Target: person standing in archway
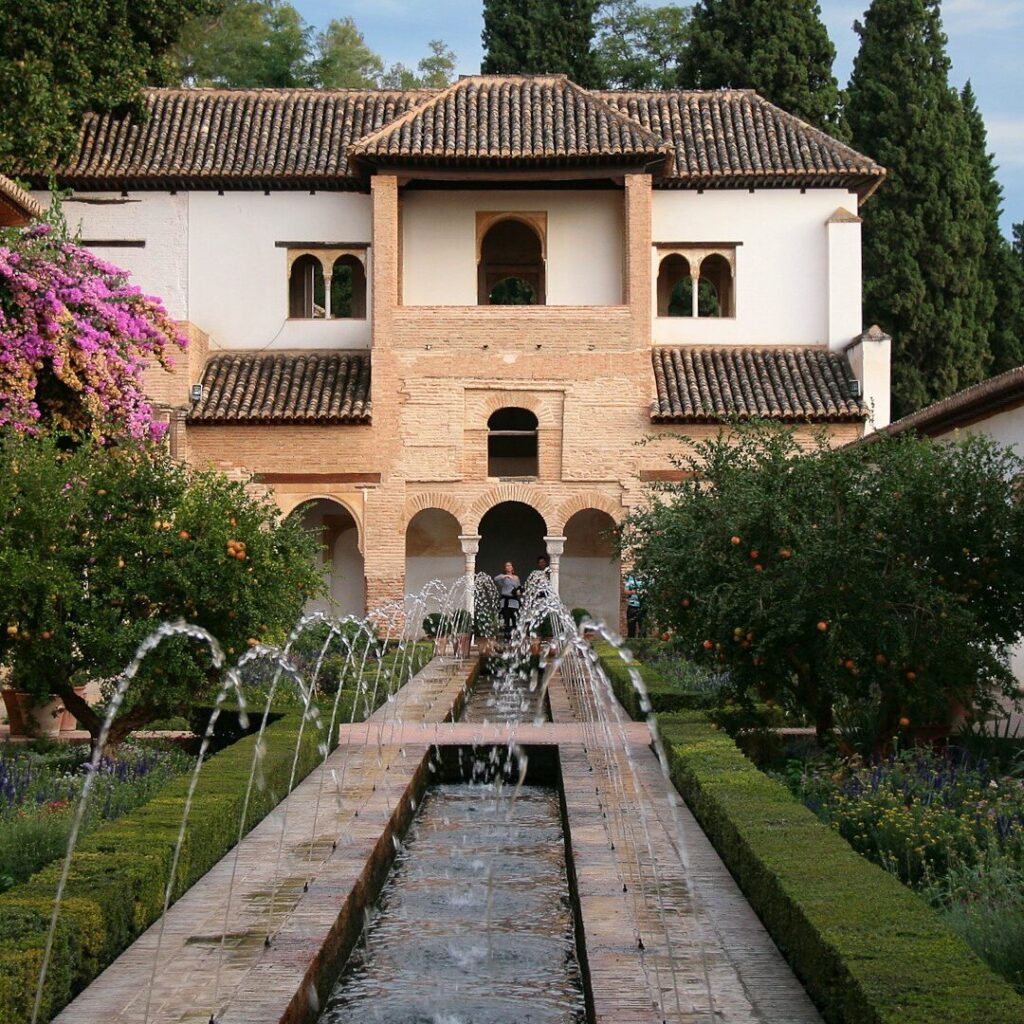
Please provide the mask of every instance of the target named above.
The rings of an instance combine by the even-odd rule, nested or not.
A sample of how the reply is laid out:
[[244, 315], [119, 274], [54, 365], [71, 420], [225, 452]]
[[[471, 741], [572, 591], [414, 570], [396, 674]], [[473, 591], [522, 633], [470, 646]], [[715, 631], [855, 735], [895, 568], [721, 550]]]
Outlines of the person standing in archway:
[[501, 614], [505, 640], [509, 639], [515, 626], [520, 605], [521, 585], [519, 578], [515, 573], [514, 565], [510, 562], [506, 562], [502, 573], [495, 576], [495, 582], [498, 588], [501, 605]]

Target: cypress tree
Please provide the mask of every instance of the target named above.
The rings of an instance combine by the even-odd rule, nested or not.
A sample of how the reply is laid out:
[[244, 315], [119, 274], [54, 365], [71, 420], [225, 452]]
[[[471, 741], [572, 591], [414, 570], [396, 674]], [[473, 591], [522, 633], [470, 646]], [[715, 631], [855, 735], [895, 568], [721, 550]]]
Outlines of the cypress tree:
[[987, 148], [987, 132], [972, 86], [968, 80], [960, 96], [971, 137], [971, 155], [984, 209], [986, 283], [994, 309], [990, 323], [989, 343], [993, 358], [992, 373], [999, 373], [1024, 363], [1024, 266], [1001, 231], [999, 223], [1003, 198], [1002, 188], [997, 179], [993, 155]]
[[562, 73], [584, 87], [601, 87], [592, 45], [595, 31], [594, 19], [600, 0], [484, 0], [484, 26], [482, 37], [485, 51], [481, 69], [484, 74], [531, 74]]
[[683, 88], [751, 88], [776, 105], [837, 137], [845, 138], [846, 130], [842, 112], [842, 95], [832, 71], [836, 51], [820, 18], [820, 8], [816, 0], [699, 0], [692, 10], [689, 45], [680, 58], [679, 83]]
[[849, 84], [847, 110], [854, 146], [888, 167], [888, 180], [864, 208], [863, 258], [865, 323], [878, 322], [894, 339], [892, 378], [893, 408], [900, 416], [988, 377], [992, 361], [988, 338], [994, 298], [985, 276], [986, 214], [972, 157], [971, 132], [959, 96], [948, 83], [949, 63], [937, 0], [873, 0], [862, 23], [854, 23], [862, 41]]

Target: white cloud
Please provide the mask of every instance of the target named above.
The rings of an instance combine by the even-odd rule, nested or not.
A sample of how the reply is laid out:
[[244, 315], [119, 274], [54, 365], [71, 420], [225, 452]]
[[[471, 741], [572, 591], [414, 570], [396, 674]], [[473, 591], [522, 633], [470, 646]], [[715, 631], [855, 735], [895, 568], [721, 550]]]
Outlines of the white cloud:
[[1001, 165], [1017, 165], [1024, 166], [1024, 117], [1009, 115], [989, 115], [985, 118], [989, 148], [996, 154], [996, 162]]
[[962, 34], [1008, 29], [1024, 23], [1024, 4], [1019, 0], [947, 0], [943, 7], [943, 19], [948, 28]]

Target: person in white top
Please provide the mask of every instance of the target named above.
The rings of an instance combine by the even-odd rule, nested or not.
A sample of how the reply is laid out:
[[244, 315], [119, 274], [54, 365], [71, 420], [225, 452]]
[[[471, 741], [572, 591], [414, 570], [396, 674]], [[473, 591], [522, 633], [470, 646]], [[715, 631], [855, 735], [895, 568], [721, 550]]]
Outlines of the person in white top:
[[497, 575], [495, 579], [498, 589], [501, 602], [501, 614], [505, 639], [509, 639], [515, 626], [520, 604], [521, 586], [519, 578], [515, 573], [514, 564], [506, 561], [503, 573]]

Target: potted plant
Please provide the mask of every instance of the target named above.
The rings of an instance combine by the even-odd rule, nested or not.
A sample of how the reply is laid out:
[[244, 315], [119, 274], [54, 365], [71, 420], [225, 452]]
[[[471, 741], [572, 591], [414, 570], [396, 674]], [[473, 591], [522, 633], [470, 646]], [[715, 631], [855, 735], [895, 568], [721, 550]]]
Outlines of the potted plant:
[[55, 737], [61, 730], [63, 716], [66, 712], [60, 699], [52, 696], [42, 701], [35, 699], [31, 693], [6, 686], [0, 693], [3, 699], [7, 714], [11, 736]]

